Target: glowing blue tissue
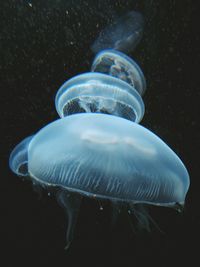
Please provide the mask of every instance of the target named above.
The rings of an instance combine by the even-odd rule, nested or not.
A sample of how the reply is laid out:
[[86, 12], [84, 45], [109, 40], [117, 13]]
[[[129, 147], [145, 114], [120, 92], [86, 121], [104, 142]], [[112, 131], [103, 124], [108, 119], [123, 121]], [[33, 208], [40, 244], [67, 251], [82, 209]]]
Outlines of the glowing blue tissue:
[[[177, 155], [158, 137], [144, 127], [139, 125], [145, 110], [142, 97], [146, 89], [146, 81], [141, 69], [135, 61], [120, 51], [132, 51], [140, 39], [143, 28], [142, 17], [134, 12], [130, 12], [106, 29], [99, 36], [93, 46], [93, 51], [98, 51], [91, 68], [91, 72], [78, 75], [65, 82], [58, 91], [55, 98], [55, 105], [60, 118], [44, 127], [34, 135], [25, 139], [12, 150], [8, 163], [12, 171], [20, 176], [31, 178], [33, 184], [44, 187], [55, 195], [60, 205], [64, 207], [68, 217], [67, 240], [66, 248], [68, 248], [73, 239], [74, 231], [82, 196], [86, 196], [100, 200], [105, 199], [110, 201], [115, 211], [122, 208], [127, 209], [129, 214], [134, 214], [141, 226], [149, 231], [149, 221], [152, 221], [145, 208], [148, 205], [153, 205], [173, 207], [179, 210], [184, 206], [186, 195], [189, 188], [189, 175], [184, 165]], [[112, 48], [98, 52], [103, 48]], [[127, 26], [128, 21], [133, 27]]]
[[[28, 156], [28, 170], [27, 174], [40, 183], [52, 186], [56, 186], [91, 197], [94, 195], [99, 198], [115, 199], [135, 203], [147, 203], [157, 205], [172, 206], [178, 203], [183, 206], [189, 183], [189, 179], [186, 169], [178, 157], [164, 142], [151, 132], [143, 127], [137, 124], [125, 119], [110, 115], [90, 113], [83, 113], [65, 117], [49, 124], [39, 131], [33, 138], [29, 139], [29, 143], [26, 147], [26, 152]], [[11, 160], [18, 159], [18, 166], [13, 166], [13, 171], [19, 173], [20, 165], [25, 163], [23, 158], [20, 163], [20, 151], [16, 150]]]
[[27, 176], [28, 174], [28, 147], [30, 142], [33, 137], [33, 135], [31, 136], [26, 138], [16, 146], [13, 150], [10, 155], [9, 161], [9, 165], [13, 172], [21, 176]]
[[94, 112], [110, 114], [122, 117], [138, 122], [141, 120], [144, 114], [144, 106], [143, 101], [137, 90], [125, 82], [121, 81], [121, 80], [111, 76], [99, 73], [94, 72], [91, 72], [79, 75], [78, 75], [64, 83], [57, 93], [55, 101], [56, 109], [61, 118], [71, 114], [85, 112]]
[[104, 73], [117, 78], [123, 81], [124, 81], [133, 87], [141, 95], [143, 95], [146, 89], [146, 81], [142, 71], [136, 62], [132, 59], [123, 53], [120, 52], [112, 49], [108, 49], [110, 50], [104, 50], [98, 53], [95, 58], [92, 65], [91, 70], [97, 72]]

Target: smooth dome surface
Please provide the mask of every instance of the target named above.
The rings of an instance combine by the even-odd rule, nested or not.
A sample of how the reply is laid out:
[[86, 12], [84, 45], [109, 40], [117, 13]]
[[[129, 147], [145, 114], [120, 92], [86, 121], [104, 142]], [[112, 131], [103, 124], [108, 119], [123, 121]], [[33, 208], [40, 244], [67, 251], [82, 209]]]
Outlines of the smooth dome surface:
[[61, 118], [75, 113], [88, 112], [96, 112], [110, 114], [122, 117], [138, 122], [141, 120], [144, 114], [144, 104], [142, 99], [138, 92], [131, 86], [125, 82], [119, 79], [105, 74], [91, 72], [75, 76], [75, 77], [65, 82], [58, 91], [55, 100], [56, 109]]
[[143, 127], [137, 124], [121, 118], [109, 115], [90, 113], [83, 113], [66, 117], [58, 120], [48, 125], [38, 132], [31, 141], [28, 148], [28, 169], [31, 176], [43, 183], [51, 185], [58, 185], [89, 196], [94, 196], [111, 199], [115, 198], [120, 200], [154, 204], [157, 205], [171, 205], [177, 202], [183, 205], [189, 185], [189, 179], [187, 171], [183, 164], [176, 154], [159, 138], [151, 132]]

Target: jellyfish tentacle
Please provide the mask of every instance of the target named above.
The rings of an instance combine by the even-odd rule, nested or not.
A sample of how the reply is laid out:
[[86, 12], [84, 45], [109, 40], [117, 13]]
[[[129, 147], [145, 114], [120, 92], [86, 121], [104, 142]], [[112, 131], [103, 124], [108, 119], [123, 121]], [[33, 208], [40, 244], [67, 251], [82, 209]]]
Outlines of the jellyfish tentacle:
[[138, 228], [147, 230], [149, 233], [151, 230], [151, 229], [150, 225], [152, 224], [160, 233], [164, 234], [164, 233], [161, 229], [157, 223], [150, 215], [147, 209], [148, 208], [145, 208], [143, 204], [137, 204], [135, 205], [131, 203], [132, 204], [129, 204], [132, 211], [134, 215], [138, 221]]
[[138, 234], [137, 233], [137, 231], [136, 226], [132, 220], [131, 215], [130, 217], [131, 213], [129, 208], [127, 213], [126, 211], [126, 215], [128, 219], [129, 224], [134, 235]]
[[43, 192], [43, 188], [41, 184], [33, 180], [32, 182], [33, 186], [33, 191], [37, 194], [38, 200], [41, 200], [42, 198]]
[[152, 225], [162, 234], [165, 234], [165, 232], [161, 229], [156, 221], [150, 216], [148, 212], [147, 211], [147, 215], [150, 222], [151, 220]]
[[117, 222], [121, 213], [121, 206], [119, 202], [117, 201], [112, 200], [111, 205], [112, 210], [111, 211], [111, 225], [116, 225]]
[[73, 239], [74, 233], [75, 228], [78, 217], [79, 210], [81, 203], [82, 198], [80, 195], [66, 191], [67, 190], [62, 190], [57, 193], [57, 199], [59, 204], [63, 207], [66, 214], [68, 220], [68, 224], [66, 234], [66, 243], [65, 250], [67, 250], [70, 246], [71, 243]]
[[138, 228], [142, 230], [143, 229], [144, 229], [148, 232], [150, 232], [151, 228], [150, 230], [150, 226], [149, 217], [150, 217], [147, 210], [146, 210], [142, 204], [139, 204], [135, 205], [131, 203], [129, 205], [130, 209], [134, 215], [137, 220], [138, 224]]

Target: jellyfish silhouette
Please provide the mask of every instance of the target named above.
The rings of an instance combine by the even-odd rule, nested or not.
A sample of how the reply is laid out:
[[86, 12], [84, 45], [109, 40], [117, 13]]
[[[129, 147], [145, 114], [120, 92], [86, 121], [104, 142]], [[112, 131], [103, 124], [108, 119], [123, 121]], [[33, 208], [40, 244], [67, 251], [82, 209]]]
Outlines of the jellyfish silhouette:
[[91, 50], [95, 53], [105, 49], [110, 49], [110, 48], [118, 50], [126, 53], [131, 52], [133, 51], [140, 41], [142, 37], [144, 25], [144, 20], [143, 15], [138, 12], [134, 11], [130, 11], [118, 18], [115, 18], [113, 22], [100, 32], [99, 36], [98, 36], [94, 42], [91, 47]]
[[82, 196], [98, 199], [110, 200], [114, 207], [123, 205], [136, 216], [138, 220], [144, 227], [148, 228], [148, 219], [142, 205], [151, 205], [173, 207], [183, 207], [189, 186], [189, 176], [186, 168], [179, 158], [160, 138], [144, 127], [138, 124], [144, 114], [144, 105], [142, 97], [146, 89], [146, 82], [142, 71], [136, 62], [121, 52], [112, 49], [102, 51], [96, 55], [92, 65], [91, 72], [78, 75], [65, 82], [57, 92], [55, 100], [56, 109], [61, 118], [49, 124], [17, 145], [11, 153], [9, 161], [10, 168], [19, 176], [30, 177], [34, 184], [40, 185], [54, 192], [59, 203], [64, 207], [68, 217], [66, 248], [71, 244]]

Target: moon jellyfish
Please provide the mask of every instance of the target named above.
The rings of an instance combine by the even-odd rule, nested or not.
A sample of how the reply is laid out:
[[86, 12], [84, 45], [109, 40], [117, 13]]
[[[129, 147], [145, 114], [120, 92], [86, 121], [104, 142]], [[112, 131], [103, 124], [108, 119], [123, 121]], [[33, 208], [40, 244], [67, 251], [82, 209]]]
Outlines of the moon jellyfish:
[[109, 49], [111, 50], [104, 50], [97, 54], [93, 62], [91, 70], [95, 72], [101, 72], [120, 79], [131, 85], [140, 95], [143, 95], [146, 89], [146, 81], [142, 71], [138, 65], [134, 60], [127, 56], [125, 54], [115, 50]]
[[[110, 115], [93, 113], [79, 113], [54, 121], [43, 128], [32, 138], [28, 139], [27, 153], [28, 157], [28, 174], [38, 182], [53, 186], [60, 186], [70, 191], [79, 193], [88, 196], [95, 196], [101, 198], [107, 198], [114, 199], [136, 203], [151, 203], [157, 205], [172, 205], [176, 203], [183, 204], [188, 187], [188, 174], [183, 164], [174, 152], [159, 138], [154, 134], [142, 126], [125, 119]], [[16, 151], [16, 157], [19, 158], [18, 151]]]
[[136, 122], [140, 122], [144, 114], [144, 104], [141, 95], [145, 92], [146, 86], [146, 82], [142, 71], [135, 61], [134, 61], [129, 57], [122, 53], [115, 50], [103, 50], [95, 58], [92, 65], [91, 72], [78, 75], [65, 82], [58, 91], [56, 95], [55, 102], [57, 113], [62, 117], [76, 113], [85, 112], [95, 112], [116, 115]]
[[139, 122], [143, 116], [144, 112], [144, 105], [141, 97], [135, 89], [128, 84], [114, 77], [109, 76], [104, 74], [94, 72], [90, 72], [76, 76], [65, 83], [59, 90], [56, 96], [56, 100], [55, 101], [58, 114], [62, 117], [72, 114], [76, 113], [85, 112], [97, 112], [115, 115], [129, 119], [134, 121]]
[[[55, 98], [55, 105], [60, 118], [44, 127], [35, 134], [25, 139], [13, 149], [10, 156], [9, 165], [12, 171], [20, 176], [31, 178], [34, 185], [43, 187], [54, 193], [59, 203], [64, 209], [67, 215], [68, 223], [66, 238], [66, 249], [71, 244], [77, 219], [82, 197], [87, 197], [100, 200], [109, 200], [112, 204], [114, 212], [119, 206], [127, 209], [128, 213], [134, 214], [141, 226], [148, 229], [150, 218], [144, 206], [151, 205], [179, 208], [184, 206], [186, 195], [189, 188], [189, 176], [186, 168], [179, 158], [160, 138], [144, 127], [138, 124], [144, 115], [144, 105], [142, 97], [146, 89], [146, 82], [142, 71], [136, 62], [121, 52], [112, 49], [102, 51], [95, 56], [90, 72], [78, 75], [65, 82], [58, 91]], [[123, 28], [128, 16], [133, 19], [132, 13], [119, 20], [113, 29]], [[116, 31], [117, 37], [121, 36], [120, 31]], [[117, 44], [112, 37], [114, 48]], [[125, 32], [127, 37], [128, 30]]]
[[[119, 202], [123, 202], [128, 203], [130, 209], [132, 208], [135, 213], [134, 206], [138, 204], [149, 204], [163, 206], [183, 205], [189, 184], [189, 180], [187, 171], [183, 164], [176, 154], [159, 138], [151, 132], [138, 124], [116, 116], [103, 114], [91, 113], [78, 113], [80, 114], [71, 115], [53, 122], [42, 129], [32, 138], [27, 139], [28, 145], [25, 145], [28, 162], [28, 170], [27, 174], [32, 178], [35, 184], [40, 184], [44, 187], [53, 187], [57, 188], [57, 196], [59, 201], [66, 209], [69, 219], [67, 235], [67, 248], [71, 242], [80, 204], [81, 196], [85, 196], [100, 199], [107, 199], [114, 203]], [[20, 150], [16, 149], [12, 155], [10, 165], [13, 171], [17, 168], [17, 173], [24, 176], [24, 172], [20, 172], [24, 160], [20, 160]], [[19, 166], [11, 165], [14, 159], [18, 159]]]
[[130, 11], [121, 17], [114, 20], [113, 23], [102, 30], [97, 38], [94, 42], [91, 47], [91, 50], [95, 53], [96, 53], [104, 49], [112, 48], [113, 49], [119, 50], [126, 53], [133, 51], [137, 45], [140, 41], [142, 37], [144, 25], [144, 20], [142, 15], [138, 12], [134, 11]]
[[26, 138], [16, 146], [13, 150], [10, 155], [9, 164], [10, 168], [18, 175], [25, 176], [27, 176], [28, 172], [28, 146], [33, 136], [30, 136]]

